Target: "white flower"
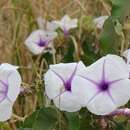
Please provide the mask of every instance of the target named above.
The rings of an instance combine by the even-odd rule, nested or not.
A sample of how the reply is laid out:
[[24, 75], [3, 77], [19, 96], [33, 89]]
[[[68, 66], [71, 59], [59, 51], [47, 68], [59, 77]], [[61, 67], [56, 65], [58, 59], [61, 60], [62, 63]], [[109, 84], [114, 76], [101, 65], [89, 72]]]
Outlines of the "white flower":
[[95, 24], [97, 28], [102, 29], [105, 21], [106, 21], [106, 18], [107, 20], [109, 16], [101, 16], [99, 17], [94, 19], [93, 21]]
[[53, 21], [50, 22], [43, 19], [41, 18], [43, 17], [38, 17], [37, 20], [38, 25], [40, 29], [51, 31], [55, 31], [58, 27], [58, 25]]
[[67, 15], [66, 15], [59, 21], [55, 21], [56, 24], [60, 26], [59, 27], [63, 30], [65, 36], [68, 35], [70, 29], [76, 28], [77, 26], [77, 24], [78, 20], [76, 19], [72, 19]]
[[57, 37], [57, 33], [56, 32], [52, 32], [41, 30], [37, 30], [33, 32], [32, 32], [27, 39], [26, 38], [25, 44], [28, 48], [33, 54], [37, 55], [45, 51], [45, 49], [53, 44], [53, 40]]
[[45, 91], [47, 96], [54, 101], [54, 104], [61, 110], [65, 111], [72, 112], [80, 110], [82, 102], [79, 97], [81, 95], [75, 95], [77, 94], [73, 93], [73, 86], [71, 85], [73, 81], [73, 79], [76, 74], [81, 74], [83, 70], [84, 72], [85, 67], [82, 62], [78, 62], [80, 63], [68, 63], [66, 64], [62, 63], [54, 65], [50, 65], [50, 68], [45, 75], [44, 79], [45, 81]]
[[21, 79], [20, 75], [17, 70], [18, 67], [5, 63], [4, 63], [0, 65], [0, 121], [4, 121], [8, 120], [11, 116], [12, 112], [12, 108], [15, 101], [19, 93], [20, 93]]
[[119, 107], [126, 104], [130, 98], [130, 80], [128, 79], [129, 77], [128, 68], [126, 64], [122, 58], [118, 56], [114, 55], [107, 55], [97, 61], [93, 64], [88, 67], [87, 66], [86, 72], [83, 73], [85, 74], [79, 75], [74, 77], [72, 84], [74, 93], [77, 93], [77, 95], [82, 95], [82, 101], [84, 102], [84, 106], [86, 106], [90, 112], [91, 112], [97, 115], [105, 115], [110, 113], [115, 110]]

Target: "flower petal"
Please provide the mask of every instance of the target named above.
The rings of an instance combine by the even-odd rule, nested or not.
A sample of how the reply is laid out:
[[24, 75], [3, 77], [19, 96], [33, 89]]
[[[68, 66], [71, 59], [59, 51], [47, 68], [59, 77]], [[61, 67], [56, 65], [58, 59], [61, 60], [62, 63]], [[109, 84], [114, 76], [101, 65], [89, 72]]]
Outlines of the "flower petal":
[[70, 77], [74, 71], [76, 67], [77, 63], [69, 63], [65, 64], [63, 63], [59, 63], [61, 64], [50, 65], [50, 69], [55, 72], [57, 73], [62, 77], [63, 77], [64, 80], [67, 80], [69, 77], [70, 79]]
[[2, 63], [0, 66], [0, 70], [15, 70], [19, 68], [20, 67], [16, 66], [6, 63]]
[[61, 23], [65, 24], [67, 22], [71, 20], [69, 16], [67, 15], [63, 16], [63, 18], [61, 19]]
[[72, 19], [67, 15], [66, 15], [59, 21], [54, 21], [54, 23], [58, 25], [59, 27], [60, 25], [60, 27], [63, 31], [67, 31], [67, 33], [70, 29], [78, 27], [77, 26], [77, 24], [78, 20], [76, 19]]
[[36, 44], [39, 42], [40, 36], [44, 37], [45, 35], [44, 31], [40, 30], [35, 30], [37, 31], [33, 31], [26, 40], [25, 43], [25, 44], [31, 52], [35, 54], [36, 55], [42, 53], [45, 48], [46, 47], [41, 47]]
[[65, 26], [66, 30], [69, 30], [77, 27], [78, 20], [76, 19], [72, 19], [71, 21], [67, 22]]
[[77, 95], [78, 96], [79, 104], [80, 102], [82, 106], [86, 106], [87, 102], [96, 94], [98, 93], [98, 89], [96, 85], [91, 80], [83, 78], [84, 77], [79, 76], [75, 76], [72, 82], [72, 93]]
[[45, 89], [47, 96], [51, 99], [52, 99], [59, 95], [63, 86], [63, 82], [53, 71], [49, 70], [48, 70], [45, 75], [44, 77], [45, 83]]
[[53, 100], [55, 105], [61, 110], [64, 111], [71, 112], [75, 112], [81, 109], [81, 106], [78, 101], [78, 96], [76, 95], [74, 95], [70, 92], [66, 92], [62, 94], [58, 97]]
[[97, 28], [102, 29], [104, 24], [104, 23], [109, 16], [101, 16], [97, 18], [96, 18], [93, 20], [97, 27]]
[[130, 98], [130, 80], [128, 79], [124, 79], [126, 80], [121, 80], [116, 82], [111, 85], [109, 91], [111, 94], [111, 95], [113, 98], [117, 106], [122, 106], [126, 104]]
[[19, 73], [16, 71], [12, 71], [14, 72], [11, 72], [8, 78], [8, 91], [7, 95], [9, 99], [13, 102], [15, 101], [17, 97], [20, 92], [21, 83], [22, 81], [21, 82], [21, 77]]
[[108, 55], [106, 56], [105, 71], [106, 75], [106, 79], [108, 79], [108, 81], [112, 81], [120, 79], [129, 78], [129, 74], [128, 67], [122, 58], [118, 56], [114, 55]]
[[84, 70], [84, 74], [83, 72], [81, 76], [88, 78], [98, 83], [99, 82], [101, 81], [103, 72], [103, 66], [105, 57], [103, 57], [101, 58], [91, 65], [87, 67], [85, 71]]
[[88, 110], [93, 113], [97, 115], [105, 115], [110, 113], [115, 110], [116, 110], [117, 107], [115, 105], [111, 99], [108, 94], [105, 93], [107, 92], [102, 92], [100, 93], [93, 98], [87, 105]]
[[11, 117], [12, 111], [12, 105], [9, 101], [5, 99], [1, 104], [0, 102], [0, 121], [6, 121]]

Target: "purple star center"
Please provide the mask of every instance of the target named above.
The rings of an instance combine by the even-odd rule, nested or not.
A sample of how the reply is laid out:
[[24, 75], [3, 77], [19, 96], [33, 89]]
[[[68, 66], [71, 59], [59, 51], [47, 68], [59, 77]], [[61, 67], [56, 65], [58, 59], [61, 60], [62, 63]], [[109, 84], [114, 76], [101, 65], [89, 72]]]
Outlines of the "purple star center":
[[65, 82], [64, 81], [65, 90], [67, 91], [71, 91], [71, 85], [72, 79], [70, 77], [70, 79]]
[[53, 70], [52, 71], [60, 78], [64, 85], [65, 91], [67, 91], [71, 92], [71, 84], [76, 72], [78, 64], [77, 64], [74, 70], [70, 76], [67, 80], [64, 80], [64, 78], [56, 72]]
[[103, 81], [99, 84], [99, 88], [101, 91], [105, 91], [108, 90], [109, 86], [109, 83], [105, 81]]
[[47, 42], [48, 44], [47, 40], [42, 40], [41, 37], [38, 43], [39, 46], [42, 47], [46, 46]]

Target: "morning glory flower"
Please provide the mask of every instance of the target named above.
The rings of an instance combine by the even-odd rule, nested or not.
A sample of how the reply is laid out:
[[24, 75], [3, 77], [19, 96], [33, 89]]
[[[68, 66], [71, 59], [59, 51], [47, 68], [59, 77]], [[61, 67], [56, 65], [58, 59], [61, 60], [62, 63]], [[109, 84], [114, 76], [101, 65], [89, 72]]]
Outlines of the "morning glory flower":
[[82, 62], [77, 62], [79, 63], [62, 63], [54, 65], [50, 65], [50, 68], [45, 75], [44, 79], [45, 81], [45, 90], [46, 94], [49, 98], [53, 100], [54, 104], [61, 110], [63, 111], [74, 112], [80, 110], [81, 106], [81, 102], [79, 96], [81, 95], [75, 95], [77, 94], [73, 93], [73, 86], [71, 85], [73, 81], [73, 79], [76, 74], [81, 74], [83, 70], [84, 72], [85, 67]]
[[42, 30], [37, 30], [33, 32], [32, 32], [27, 39], [26, 38], [25, 44], [28, 48], [33, 54], [37, 55], [41, 53], [46, 49], [53, 44], [53, 40], [57, 37], [57, 33], [55, 32], [46, 31]]
[[65, 36], [68, 36], [69, 32], [69, 30], [77, 27], [77, 24], [78, 20], [76, 19], [72, 19], [67, 15], [66, 15], [59, 21], [55, 21], [55, 22], [63, 31]]
[[41, 17], [38, 17], [37, 20], [38, 25], [40, 29], [51, 31], [55, 31], [58, 27], [58, 25], [53, 21], [50, 22], [46, 20]]
[[79, 75], [74, 77], [72, 84], [73, 88], [73, 90], [76, 94], [77, 91], [77, 95], [83, 95], [82, 98], [83, 103], [84, 101], [84, 106], [86, 106], [90, 112], [91, 112], [97, 115], [105, 115], [110, 113], [116, 110], [117, 108], [126, 104], [130, 98], [130, 80], [128, 79], [129, 77], [128, 68], [126, 64], [122, 58], [118, 56], [114, 55], [108, 55], [103, 57], [88, 67], [87, 66], [86, 72], [83, 73], [85, 74]]
[[18, 67], [5, 63], [4, 63], [0, 65], [0, 121], [4, 121], [8, 120], [11, 116], [12, 112], [12, 108], [15, 101], [19, 93], [20, 93], [21, 79], [20, 75], [17, 70], [18, 68]]
[[102, 29], [105, 21], [106, 21], [106, 18], [107, 20], [109, 16], [101, 16], [99, 17], [94, 19], [93, 21], [97, 28]]

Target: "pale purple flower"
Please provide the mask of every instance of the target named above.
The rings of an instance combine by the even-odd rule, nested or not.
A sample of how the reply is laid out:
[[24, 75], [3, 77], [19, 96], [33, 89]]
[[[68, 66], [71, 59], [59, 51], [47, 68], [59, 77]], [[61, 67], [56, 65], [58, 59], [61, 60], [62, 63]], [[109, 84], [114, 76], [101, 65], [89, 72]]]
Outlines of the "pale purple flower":
[[15, 101], [19, 93], [20, 93], [21, 79], [20, 75], [17, 70], [17, 68], [19, 67], [15, 66], [5, 63], [4, 63], [0, 65], [0, 121], [4, 121], [8, 120], [11, 116], [12, 112], [12, 108]]
[[51, 31], [55, 31], [59, 26], [53, 21], [50, 22], [46, 20], [41, 17], [39, 17], [38, 16], [37, 21], [39, 28], [44, 30]]
[[105, 115], [110, 113], [117, 109], [117, 108], [126, 104], [130, 98], [130, 80], [128, 79], [129, 77], [128, 68], [126, 64], [122, 58], [118, 56], [114, 55], [108, 55], [103, 57], [85, 69], [87, 70], [81, 75], [75, 76], [72, 83], [74, 93], [77, 93], [77, 95], [82, 95], [82, 99], [81, 100], [85, 106], [87, 107], [89, 111], [97, 115]]
[[61, 110], [70, 112], [79, 111], [82, 106], [82, 101], [79, 100], [82, 98], [78, 98], [83, 95], [78, 95], [73, 92], [73, 85], [72, 87], [73, 78], [74, 78], [76, 74], [82, 74], [83, 70], [84, 72], [85, 67], [82, 62], [77, 62], [79, 63], [62, 63], [54, 65], [50, 65], [50, 68], [45, 75], [44, 79], [45, 81], [45, 90], [46, 94], [49, 98], [53, 100], [54, 104]]
[[69, 30], [77, 27], [78, 20], [76, 19], [72, 19], [67, 15], [66, 15], [59, 21], [55, 21], [55, 22], [63, 31], [65, 36], [67, 36], [69, 34]]
[[99, 17], [94, 19], [93, 21], [97, 28], [102, 29], [105, 21], [106, 21], [106, 18], [107, 20], [109, 16], [101, 16]]
[[37, 30], [33, 32], [32, 32], [27, 39], [26, 38], [25, 44], [28, 48], [33, 54], [37, 55], [41, 53], [46, 52], [46, 49], [51, 46], [52, 46], [53, 42], [53, 40], [57, 37], [57, 33], [55, 32], [46, 31], [42, 30]]

